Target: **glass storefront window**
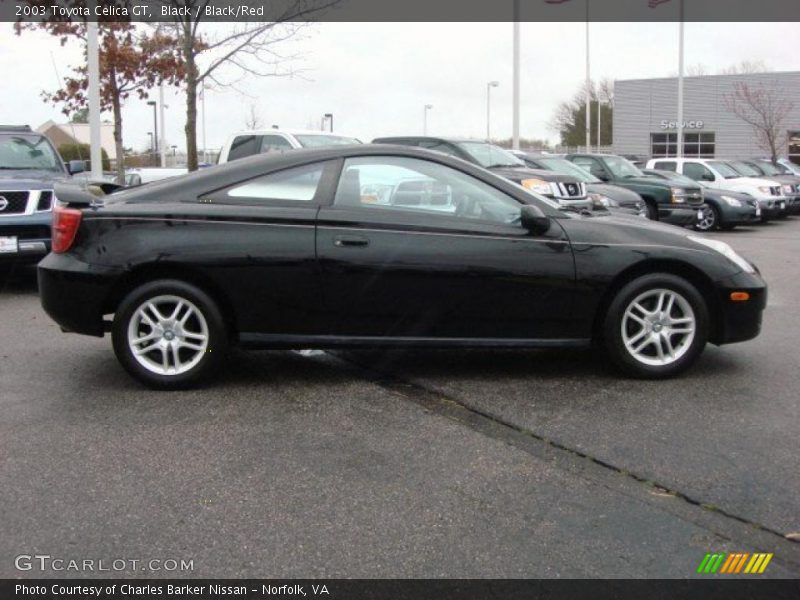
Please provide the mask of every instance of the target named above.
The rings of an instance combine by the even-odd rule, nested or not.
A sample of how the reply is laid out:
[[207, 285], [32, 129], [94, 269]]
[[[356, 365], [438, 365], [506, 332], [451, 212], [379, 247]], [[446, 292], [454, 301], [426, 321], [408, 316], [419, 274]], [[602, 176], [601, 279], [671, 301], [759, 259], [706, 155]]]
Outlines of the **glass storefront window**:
[[[715, 158], [715, 132], [684, 132], [683, 153], [684, 157], [705, 158]], [[651, 157], [656, 158], [673, 157], [677, 155], [677, 133], [651, 133]], [[800, 159], [800, 132], [796, 132], [797, 136], [798, 159]]]

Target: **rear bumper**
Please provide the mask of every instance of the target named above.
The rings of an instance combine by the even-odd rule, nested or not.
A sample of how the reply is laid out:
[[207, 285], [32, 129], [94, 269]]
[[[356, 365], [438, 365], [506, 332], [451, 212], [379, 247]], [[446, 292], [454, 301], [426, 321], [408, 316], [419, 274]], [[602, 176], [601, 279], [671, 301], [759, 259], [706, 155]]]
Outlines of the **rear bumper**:
[[46, 313], [66, 331], [102, 337], [105, 330], [103, 321], [104, 303], [121, 271], [115, 269], [100, 268], [79, 261], [67, 254], [50, 254], [38, 265], [38, 280], [41, 303]]
[[[748, 274], [743, 272], [724, 280], [717, 282], [717, 288], [720, 310], [715, 330], [712, 334], [711, 342], [718, 345], [734, 343], [749, 340], [758, 336], [761, 330], [763, 312], [767, 304], [767, 286], [758, 274]], [[751, 298], [745, 302], [736, 302], [731, 300], [730, 296], [732, 292], [748, 292]]]

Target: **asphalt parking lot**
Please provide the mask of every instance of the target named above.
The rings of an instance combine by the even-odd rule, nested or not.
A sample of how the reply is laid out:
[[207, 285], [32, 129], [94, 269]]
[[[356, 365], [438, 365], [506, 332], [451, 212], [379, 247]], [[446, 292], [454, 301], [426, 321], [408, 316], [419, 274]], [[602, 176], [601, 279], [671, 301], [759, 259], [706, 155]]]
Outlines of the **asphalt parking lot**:
[[128, 568], [114, 575], [225, 577], [690, 577], [706, 552], [773, 552], [766, 577], [800, 577], [800, 382], [796, 344], [800, 337], [796, 300], [800, 295], [800, 217], [781, 222], [715, 234], [758, 265], [770, 287], [763, 333], [753, 342], [707, 350], [696, 367], [682, 378], [661, 382], [626, 380], [602, 370], [589, 352], [290, 353], [284, 352], [235, 353], [223, 378], [203, 390], [172, 393], [149, 392], [129, 378], [115, 360], [109, 340], [62, 334], [39, 307], [33, 268], [0, 273], [0, 577], [88, 575], [84, 573], [17, 571], [14, 556], [37, 553], [68, 559], [193, 560], [193, 570], [181, 573]]

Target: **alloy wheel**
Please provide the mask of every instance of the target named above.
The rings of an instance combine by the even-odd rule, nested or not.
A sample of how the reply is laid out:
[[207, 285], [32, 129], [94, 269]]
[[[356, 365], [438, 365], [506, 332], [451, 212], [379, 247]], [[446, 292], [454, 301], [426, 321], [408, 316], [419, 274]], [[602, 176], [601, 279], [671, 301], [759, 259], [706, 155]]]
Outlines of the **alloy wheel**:
[[659, 288], [649, 290], [635, 297], [628, 305], [623, 315], [621, 326], [622, 340], [627, 351], [637, 361], [648, 366], [665, 366], [670, 365], [681, 359], [689, 350], [695, 337], [697, 326], [695, 314], [689, 302], [679, 293], [671, 289]]
[[706, 205], [701, 210], [701, 217], [697, 220], [696, 229], [702, 231], [708, 231], [713, 230], [716, 225], [716, 214], [713, 208]]
[[127, 342], [132, 355], [137, 362], [146, 369], [159, 375], [173, 376], [187, 372], [199, 363], [208, 349], [209, 337], [209, 329], [205, 316], [195, 304], [187, 299], [174, 295], [161, 295], [146, 300], [139, 305], [130, 318], [127, 330]]

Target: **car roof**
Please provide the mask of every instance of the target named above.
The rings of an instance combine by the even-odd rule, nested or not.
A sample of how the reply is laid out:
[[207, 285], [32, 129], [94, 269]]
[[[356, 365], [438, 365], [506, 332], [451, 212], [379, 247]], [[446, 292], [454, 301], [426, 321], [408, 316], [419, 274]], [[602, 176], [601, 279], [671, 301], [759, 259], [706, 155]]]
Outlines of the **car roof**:
[[450, 143], [461, 143], [465, 142], [482, 143], [492, 143], [485, 140], [473, 138], [448, 137], [417, 135], [404, 135], [402, 136], [382, 136], [374, 138], [373, 143], [388, 143], [394, 140], [419, 140], [434, 141]]
[[29, 125], [0, 125], [0, 133], [34, 133]]
[[280, 129], [270, 128], [268, 129], [264, 129], [244, 130], [233, 133], [231, 137], [243, 135], [262, 135], [277, 134], [300, 135], [313, 135], [329, 137], [351, 137], [355, 139], [355, 136], [350, 135], [337, 132], [332, 132], [309, 129]]
[[121, 191], [114, 194], [110, 201], [139, 201], [162, 200], [166, 197], [179, 201], [184, 198], [191, 198], [272, 172], [324, 161], [362, 156], [378, 156], [382, 155], [418, 158], [447, 165], [489, 182], [494, 186], [516, 196], [516, 185], [502, 177], [461, 159], [430, 150], [410, 146], [381, 144], [349, 144], [343, 145], [303, 149], [255, 155], [213, 166], [188, 174], [151, 183], [146, 186]]

